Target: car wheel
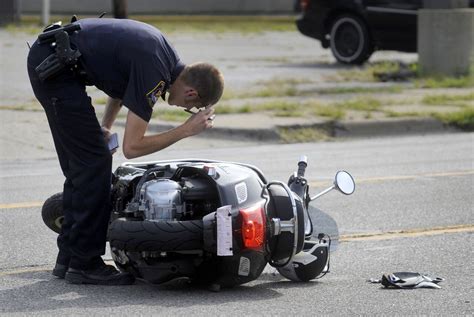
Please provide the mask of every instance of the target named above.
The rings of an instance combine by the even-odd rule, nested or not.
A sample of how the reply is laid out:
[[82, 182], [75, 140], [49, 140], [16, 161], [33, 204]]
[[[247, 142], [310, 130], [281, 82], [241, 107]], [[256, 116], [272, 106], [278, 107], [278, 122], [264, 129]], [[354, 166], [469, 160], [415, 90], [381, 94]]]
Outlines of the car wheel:
[[373, 51], [373, 46], [366, 24], [358, 17], [351, 15], [341, 15], [334, 20], [331, 26], [330, 33], [330, 45], [332, 53], [339, 62], [349, 64], [361, 64], [368, 60]]

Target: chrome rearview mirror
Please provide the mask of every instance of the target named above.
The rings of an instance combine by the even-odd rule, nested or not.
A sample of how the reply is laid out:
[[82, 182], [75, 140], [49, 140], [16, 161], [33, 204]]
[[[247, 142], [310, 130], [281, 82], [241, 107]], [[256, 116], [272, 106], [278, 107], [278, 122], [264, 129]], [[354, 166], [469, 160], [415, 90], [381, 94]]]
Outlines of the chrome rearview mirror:
[[326, 194], [334, 189], [336, 189], [343, 193], [343, 194], [350, 195], [355, 191], [355, 182], [353, 178], [348, 172], [344, 171], [340, 171], [336, 173], [336, 174], [333, 185], [320, 193], [310, 198], [311, 202], [312, 201]]
[[351, 195], [355, 190], [355, 184], [354, 180], [350, 174], [348, 172], [344, 171], [340, 171], [336, 173], [334, 184], [338, 190], [344, 194], [349, 195]]

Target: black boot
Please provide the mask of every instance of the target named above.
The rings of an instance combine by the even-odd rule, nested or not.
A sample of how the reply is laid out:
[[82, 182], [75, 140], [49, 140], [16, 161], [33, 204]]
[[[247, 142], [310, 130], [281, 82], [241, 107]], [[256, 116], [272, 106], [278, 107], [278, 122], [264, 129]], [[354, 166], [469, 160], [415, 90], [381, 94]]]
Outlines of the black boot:
[[65, 275], [66, 281], [73, 284], [86, 284], [109, 285], [129, 285], [133, 284], [135, 280], [134, 276], [129, 273], [122, 272], [118, 271], [115, 267], [106, 264], [102, 262], [102, 263], [95, 267], [91, 269], [76, 269], [70, 266]]

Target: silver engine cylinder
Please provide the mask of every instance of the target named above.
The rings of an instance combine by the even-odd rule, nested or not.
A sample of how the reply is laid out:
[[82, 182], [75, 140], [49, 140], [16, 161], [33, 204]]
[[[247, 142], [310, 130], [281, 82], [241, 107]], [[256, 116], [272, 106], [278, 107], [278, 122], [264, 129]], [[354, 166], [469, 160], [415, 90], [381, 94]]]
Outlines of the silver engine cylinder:
[[140, 205], [139, 209], [144, 213], [145, 219], [153, 221], [162, 220], [172, 220], [177, 219], [177, 217], [185, 211], [185, 205], [183, 201], [182, 188], [177, 182], [167, 179], [159, 179], [146, 182], [142, 185], [140, 192]]

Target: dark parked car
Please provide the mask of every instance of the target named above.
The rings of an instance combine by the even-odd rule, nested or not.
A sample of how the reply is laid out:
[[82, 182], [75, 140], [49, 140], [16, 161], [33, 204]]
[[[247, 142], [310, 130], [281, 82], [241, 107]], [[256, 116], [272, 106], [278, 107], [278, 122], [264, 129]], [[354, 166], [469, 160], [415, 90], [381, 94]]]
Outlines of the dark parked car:
[[[417, 52], [417, 10], [423, 7], [423, 0], [295, 0], [295, 10], [300, 11], [301, 15], [296, 22], [299, 31], [303, 34], [319, 40], [324, 48], [330, 47], [333, 54], [339, 62], [351, 64], [361, 64], [367, 60], [375, 50], [393, 50], [411, 52]], [[470, 0], [470, 6], [473, 7], [474, 1]]]

